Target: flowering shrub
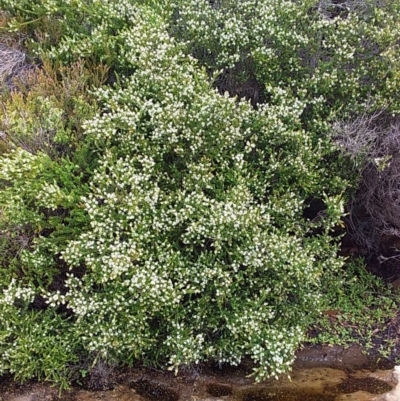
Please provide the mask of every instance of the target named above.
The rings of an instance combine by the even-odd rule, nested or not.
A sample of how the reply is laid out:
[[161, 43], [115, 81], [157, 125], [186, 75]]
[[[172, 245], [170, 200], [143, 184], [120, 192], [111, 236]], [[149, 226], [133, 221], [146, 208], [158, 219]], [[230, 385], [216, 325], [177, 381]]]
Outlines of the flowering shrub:
[[0, 374], [8, 372], [13, 373], [17, 379], [25, 380], [34, 376], [59, 383], [62, 387], [66, 387], [70, 378], [70, 370], [68, 366], [79, 359], [79, 343], [67, 317], [58, 310], [44, 308], [43, 290], [55, 287], [63, 274], [57, 256], [64, 247], [67, 238], [78, 234], [85, 217], [80, 211], [78, 202], [85, 188], [77, 171], [77, 166], [65, 161], [59, 164], [54, 162], [44, 152], [34, 155], [20, 149], [3, 156], [0, 160], [2, 167], [0, 174], [1, 233], [0, 242], [1, 251], [0, 284], [1, 291], [0, 302], [0, 312], [2, 319], [0, 326], [0, 351], [1, 355]]
[[[121, 34], [135, 22], [135, 15], [138, 11], [138, 7], [130, 0], [60, 0], [32, 1], [0, 0], [0, 5], [6, 15], [6, 29], [10, 32], [23, 32], [27, 37], [25, 44], [32, 56], [50, 58], [53, 62], [67, 64], [84, 59], [87, 65], [104, 64], [120, 73], [129, 73], [118, 56], [124, 44]], [[156, 2], [147, 6], [141, 6], [142, 10], [149, 10], [155, 9], [164, 14]], [[159, 19], [154, 12], [148, 12], [149, 19], [148, 23], [155, 22]]]
[[[260, 377], [282, 373], [292, 360], [295, 347], [301, 337], [301, 315], [317, 306], [318, 286], [324, 266], [336, 267], [339, 262], [323, 250], [329, 237], [305, 237], [313, 225], [301, 222], [305, 198], [321, 185], [319, 161], [330, 145], [322, 140], [313, 145], [310, 137], [300, 127], [298, 119], [304, 105], [299, 102], [263, 107], [256, 111], [247, 104], [228, 97], [222, 97], [209, 88], [205, 73], [196, 68], [196, 63], [184, 55], [161, 27], [151, 27], [139, 20], [126, 36], [128, 51], [124, 56], [137, 72], [119, 88], [98, 90], [106, 111], [86, 123], [86, 132], [104, 152], [90, 185], [90, 194], [83, 199], [91, 226], [78, 238], [71, 240], [62, 257], [73, 268], [85, 264], [88, 273], [80, 280], [71, 275], [66, 282], [69, 289], [65, 295], [49, 294], [49, 300], [53, 305], [67, 304], [77, 318], [87, 349], [115, 358], [132, 360], [145, 354], [150, 360], [163, 357], [173, 368], [210, 358], [223, 362], [237, 363], [248, 353], [260, 365], [256, 372]], [[335, 223], [340, 215], [340, 205], [327, 196], [326, 202], [333, 205], [322, 225], [328, 226]], [[276, 146], [280, 146], [280, 154], [275, 153]]]
[[398, 92], [398, 83], [399, 3], [395, 1], [386, 2], [384, 6], [374, 1], [353, 1], [339, 2], [310, 0], [301, 2], [276, 0], [261, 3], [256, 0], [237, 1], [233, 0], [212, 1], [194, 0], [176, 0], [174, 16], [169, 28], [175, 37], [185, 43], [187, 49], [211, 71], [218, 74], [222, 70], [215, 83], [221, 90], [241, 94], [245, 85], [252, 87], [252, 97], [270, 100], [277, 88], [284, 88], [308, 103], [302, 118], [309, 129], [321, 129], [312, 122], [317, 116], [329, 119], [339, 112], [357, 111], [366, 99], [375, 98], [375, 103], [398, 110], [395, 99]]
[[[324, 133], [329, 127], [327, 117], [339, 112], [346, 98], [346, 111], [355, 111], [366, 96], [366, 88], [356, 89], [366, 65], [350, 64], [355, 44], [332, 55], [334, 42], [342, 38], [357, 43], [359, 33], [351, 25], [364, 26], [360, 16], [332, 21], [293, 2], [272, 2], [254, 9], [254, 1], [230, 2], [175, 1], [163, 8], [156, 2], [142, 6], [129, 1], [57, 0], [21, 2], [2, 0], [8, 13], [9, 29], [22, 29], [35, 40], [35, 54], [74, 69], [105, 63], [115, 77], [112, 85], [85, 85], [61, 85], [68, 97], [42, 91], [46, 73], [35, 87], [10, 95], [3, 112], [7, 119], [3, 126], [15, 149], [1, 157], [0, 218], [4, 267], [0, 271], [0, 313], [6, 317], [0, 324], [0, 372], [18, 372], [21, 379], [36, 375], [60, 382], [68, 364], [76, 364], [83, 358], [132, 364], [139, 359], [149, 364], [164, 364], [173, 370], [208, 359], [236, 364], [249, 355], [256, 363], [253, 375], [258, 379], [288, 371], [308, 319], [318, 312], [325, 270], [332, 275], [344, 262], [336, 256], [337, 243], [329, 234], [343, 215], [344, 172], [340, 176], [334, 147]], [[261, 85], [265, 102], [254, 107], [249, 102], [218, 93], [211, 85], [208, 72], [221, 68], [253, 75]], [[311, 221], [303, 216], [312, 197], [324, 200], [324, 210]], [[56, 33], [49, 38], [41, 38], [40, 24], [51, 20]], [[70, 82], [71, 71], [55, 77], [53, 84]], [[319, 29], [326, 35], [326, 45], [315, 37]], [[47, 347], [41, 347], [43, 334], [49, 338]], [[294, 36], [293, 23], [302, 29]], [[65, 123], [65, 110], [73, 123]], [[58, 144], [67, 147], [53, 153]]]

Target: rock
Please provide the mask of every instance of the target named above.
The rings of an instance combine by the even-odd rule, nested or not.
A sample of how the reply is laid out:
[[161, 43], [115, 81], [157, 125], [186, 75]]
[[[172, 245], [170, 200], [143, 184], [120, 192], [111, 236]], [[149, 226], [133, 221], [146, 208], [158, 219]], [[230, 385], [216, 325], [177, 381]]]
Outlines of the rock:
[[375, 399], [373, 394], [366, 392], [362, 391], [358, 391], [350, 394], [342, 394], [335, 398], [335, 401], [374, 401]]
[[294, 364], [294, 368], [301, 369], [305, 369], [321, 367], [325, 367], [341, 369], [350, 369], [350, 370], [366, 368], [370, 363], [367, 357], [363, 353], [361, 347], [353, 346], [346, 349], [338, 346], [314, 346], [316, 347], [311, 347], [301, 350], [296, 353], [296, 359]]
[[397, 383], [396, 387], [394, 389], [387, 393], [382, 395], [375, 398], [374, 401], [399, 401], [400, 399], [400, 366], [395, 366], [394, 368], [393, 375], [392, 373], [393, 378]]

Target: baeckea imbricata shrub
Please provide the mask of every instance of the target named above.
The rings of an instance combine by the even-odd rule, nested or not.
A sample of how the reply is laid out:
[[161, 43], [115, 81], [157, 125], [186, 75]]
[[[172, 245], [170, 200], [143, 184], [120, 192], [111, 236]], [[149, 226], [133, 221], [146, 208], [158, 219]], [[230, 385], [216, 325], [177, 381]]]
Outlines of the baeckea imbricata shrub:
[[[341, 192], [343, 188], [340, 178], [328, 180], [321, 160], [333, 150], [328, 141], [309, 134], [301, 127], [300, 116], [306, 104], [280, 89], [278, 102], [254, 110], [248, 102], [220, 95], [211, 86], [207, 75], [169, 34], [163, 20], [147, 9], [138, 9], [129, 28], [120, 33], [124, 44], [118, 60], [134, 73], [113, 87], [101, 87], [96, 91], [101, 112], [84, 123], [84, 141], [91, 144], [97, 158], [97, 166], [89, 178], [79, 177], [79, 164], [68, 164], [39, 153], [16, 151], [2, 158], [2, 207], [9, 222], [18, 214], [18, 224], [36, 228], [33, 239], [16, 259], [12, 281], [2, 276], [1, 314], [8, 317], [0, 323], [0, 372], [12, 371], [25, 378], [40, 371], [47, 379], [60, 380], [48, 374], [49, 367], [56, 363], [75, 363], [79, 354], [130, 364], [138, 360], [151, 364], [166, 364], [173, 370], [208, 359], [236, 364], [249, 355], [256, 363], [255, 374], [258, 379], [288, 371], [301, 337], [303, 316], [318, 311], [320, 283], [324, 269], [334, 270], [343, 264], [336, 256], [336, 246], [328, 233], [342, 215]], [[52, 322], [55, 335], [61, 335], [56, 348], [65, 347], [64, 360], [37, 360], [35, 352], [48, 329], [46, 322]], [[311, 195], [324, 193], [327, 209], [319, 221], [309, 222], [302, 217], [306, 199]], [[34, 316], [37, 328], [29, 334], [30, 347], [26, 348], [26, 325]], [[54, 284], [57, 266], [64, 266], [63, 282], [57, 288]], [[46, 233], [41, 227], [41, 219], [58, 222]], [[69, 177], [73, 183], [62, 179], [52, 181], [45, 177], [54, 173]], [[43, 299], [45, 306], [35, 307], [38, 299]]]
[[[337, 255], [337, 240], [330, 233], [340, 222], [347, 182], [346, 171], [340, 170], [342, 160], [327, 134], [330, 121], [339, 113], [356, 112], [368, 97], [367, 85], [358, 86], [381, 67], [369, 63], [372, 50], [357, 40], [361, 31], [376, 36], [365, 28], [376, 17], [373, 12], [336, 20], [307, 4], [286, 1], [255, 9], [254, 2], [222, 2], [176, 1], [164, 6], [157, 2], [145, 2], [84, 0], [24, 2], [16, 9], [14, 0], [2, 0], [11, 30], [20, 30], [31, 39], [25, 43], [32, 55], [73, 70], [59, 75], [61, 96], [34, 88], [41, 96], [14, 93], [3, 109], [4, 125], [12, 150], [1, 157], [0, 184], [1, 269], [0, 276], [0, 374], [10, 372], [23, 380], [35, 376], [66, 385], [83, 368], [97, 363], [162, 365], [174, 370], [208, 360], [236, 365], [247, 356], [255, 361], [254, 375], [258, 380], [288, 371], [309, 320], [318, 313], [327, 271], [331, 279], [344, 263]], [[92, 71], [101, 64], [108, 85], [68, 86], [73, 71]], [[245, 98], [238, 85], [255, 79], [263, 103], [232, 97], [235, 93]], [[311, 199], [319, 199], [324, 206], [311, 221], [304, 216]], [[377, 81], [371, 96], [381, 108], [384, 97]], [[232, 87], [224, 87], [212, 80], [233, 75]], [[241, 28], [248, 33], [252, 22], [261, 21], [253, 35], [241, 35]], [[347, 44], [333, 55], [334, 42], [342, 38]], [[292, 36], [291, 20], [302, 27], [301, 34]], [[46, 23], [53, 29], [51, 38], [43, 34]], [[209, 32], [214, 25], [221, 35], [215, 37]], [[380, 86], [396, 90], [383, 79]], [[377, 34], [377, 43], [384, 48], [384, 40]], [[198, 22], [208, 14], [209, 25]], [[352, 63], [354, 53], [364, 62]], [[223, 20], [224, 7], [231, 19]], [[322, 29], [326, 39], [315, 37]], [[36, 146], [38, 137], [47, 146]]]

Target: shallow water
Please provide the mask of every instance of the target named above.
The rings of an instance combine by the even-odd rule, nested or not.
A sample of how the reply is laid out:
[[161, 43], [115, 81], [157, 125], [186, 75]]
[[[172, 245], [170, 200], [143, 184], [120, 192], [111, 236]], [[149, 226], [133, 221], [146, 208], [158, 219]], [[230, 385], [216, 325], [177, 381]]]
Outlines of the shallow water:
[[249, 387], [238, 391], [237, 401], [337, 401], [341, 399], [346, 400], [373, 400], [377, 395], [386, 393], [392, 390], [395, 384], [392, 380], [391, 370], [382, 370], [373, 372], [365, 370], [350, 373], [344, 370], [328, 368], [313, 368], [305, 370], [293, 372], [293, 379], [291, 382], [285, 380], [275, 383], [262, 384], [254, 388]]
[[351, 376], [345, 379], [339, 384], [333, 387], [324, 389], [320, 392], [306, 386], [300, 389], [263, 389], [249, 390], [243, 394], [239, 401], [334, 401], [339, 397], [346, 395], [362, 392], [369, 393], [371, 399], [375, 397], [375, 395], [383, 394], [392, 390], [393, 386], [385, 381], [369, 377], [356, 378]]

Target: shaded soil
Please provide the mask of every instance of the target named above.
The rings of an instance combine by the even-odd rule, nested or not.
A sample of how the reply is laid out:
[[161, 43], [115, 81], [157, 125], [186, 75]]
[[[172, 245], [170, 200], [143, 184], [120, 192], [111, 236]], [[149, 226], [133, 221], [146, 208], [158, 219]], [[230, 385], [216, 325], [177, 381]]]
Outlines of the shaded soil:
[[385, 283], [389, 284], [396, 290], [400, 290], [400, 238], [396, 236], [389, 237], [389, 235], [382, 239], [381, 250], [380, 248], [379, 253], [367, 252], [358, 246], [356, 242], [352, 237], [350, 233], [343, 229], [340, 233], [342, 236], [339, 254], [342, 256], [351, 257], [364, 257], [366, 262], [366, 266], [369, 272], [383, 279]]

